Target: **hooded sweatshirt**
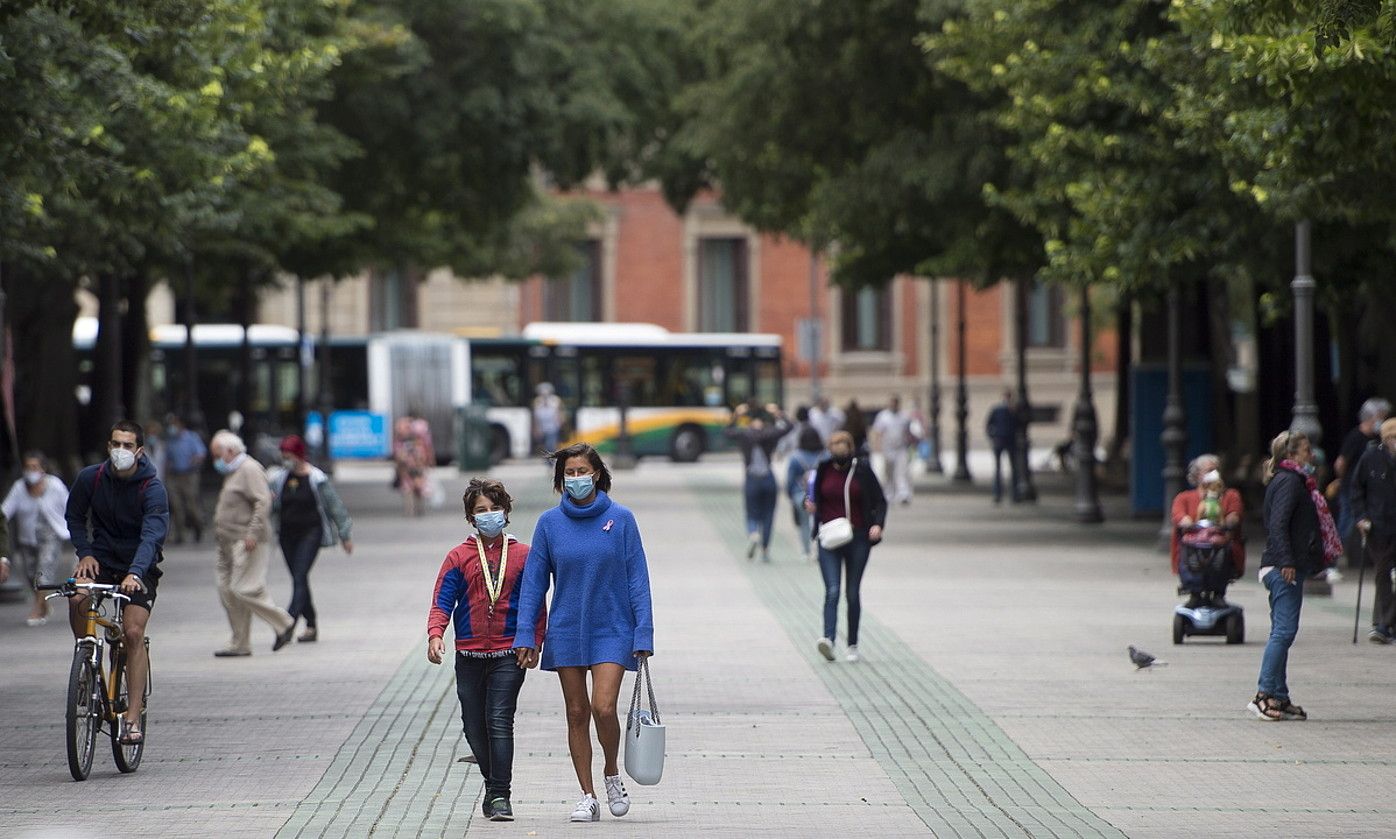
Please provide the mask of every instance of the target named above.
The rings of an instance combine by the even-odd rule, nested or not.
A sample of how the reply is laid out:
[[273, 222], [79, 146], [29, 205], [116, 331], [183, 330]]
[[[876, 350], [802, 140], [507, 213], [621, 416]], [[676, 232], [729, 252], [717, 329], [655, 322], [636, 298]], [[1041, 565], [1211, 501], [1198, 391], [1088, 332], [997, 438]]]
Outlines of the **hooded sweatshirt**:
[[71, 488], [65, 514], [70, 535], [78, 558], [94, 556], [104, 571], [116, 575], [133, 574], [141, 578], [158, 571], [157, 564], [161, 559], [161, 549], [168, 530], [168, 504], [166, 491], [151, 462], [142, 455], [133, 475], [125, 478], [119, 476], [109, 462], [89, 466], [80, 471]]

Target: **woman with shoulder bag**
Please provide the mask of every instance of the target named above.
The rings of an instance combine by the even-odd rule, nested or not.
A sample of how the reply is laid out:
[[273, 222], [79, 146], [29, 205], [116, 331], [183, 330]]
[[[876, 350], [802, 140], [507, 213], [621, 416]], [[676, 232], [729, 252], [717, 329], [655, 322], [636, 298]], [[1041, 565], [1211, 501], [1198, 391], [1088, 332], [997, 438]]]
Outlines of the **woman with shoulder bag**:
[[828, 444], [830, 458], [820, 463], [811, 476], [806, 502], [818, 548], [819, 562], [826, 590], [823, 617], [823, 636], [817, 640], [817, 650], [828, 660], [833, 662], [841, 572], [845, 575], [848, 622], [846, 661], [855, 662], [861, 659], [857, 647], [860, 616], [860, 585], [869, 557], [871, 547], [882, 540], [887, 504], [883, 490], [866, 458], [855, 458], [854, 437], [845, 430], [832, 434]]
[[[647, 561], [636, 520], [630, 510], [610, 499], [611, 475], [595, 448], [582, 442], [552, 453], [555, 491], [562, 495], [559, 505], [540, 515], [522, 580], [515, 648], [520, 667], [539, 663], [539, 645], [542, 641], [541, 668], [558, 672], [566, 709], [569, 751], [582, 794], [570, 817], [570, 822], [598, 822], [601, 810], [594, 789], [591, 731], [593, 722], [604, 756], [604, 787], [610, 813], [617, 818], [626, 814], [631, 806], [619, 771], [621, 729], [616, 707], [624, 671], [633, 671], [654, 651], [654, 633]], [[550, 587], [553, 591], [546, 637], [539, 638], [534, 623]]]
[[282, 553], [292, 577], [293, 593], [287, 611], [295, 621], [304, 618], [305, 626], [298, 642], [315, 642], [318, 638], [317, 614], [312, 600], [308, 577], [321, 548], [340, 544], [346, 554], [353, 554], [352, 521], [333, 483], [325, 473], [308, 462], [308, 446], [299, 435], [289, 435], [280, 442], [279, 450], [283, 457], [283, 467], [272, 471], [268, 478], [272, 496], [272, 509]]
[[1297, 635], [1305, 579], [1327, 568], [1343, 551], [1333, 519], [1313, 476], [1313, 453], [1309, 439], [1300, 432], [1283, 431], [1271, 443], [1271, 457], [1265, 464], [1266, 491], [1263, 504], [1266, 544], [1260, 561], [1259, 581], [1268, 590], [1271, 613], [1271, 630], [1261, 663], [1257, 692], [1246, 708], [1265, 721], [1307, 720], [1305, 709], [1291, 702], [1287, 682], [1287, 654]]

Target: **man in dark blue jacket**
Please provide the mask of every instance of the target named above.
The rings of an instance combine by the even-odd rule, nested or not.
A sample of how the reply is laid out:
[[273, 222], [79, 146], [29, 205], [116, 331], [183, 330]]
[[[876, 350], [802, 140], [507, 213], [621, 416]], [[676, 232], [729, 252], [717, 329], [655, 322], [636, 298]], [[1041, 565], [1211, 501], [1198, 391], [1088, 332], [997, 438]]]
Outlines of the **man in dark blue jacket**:
[[1347, 471], [1351, 483], [1350, 498], [1352, 515], [1358, 529], [1364, 536], [1368, 553], [1374, 565], [1374, 580], [1376, 591], [1369, 641], [1388, 645], [1396, 640], [1396, 599], [1393, 595], [1391, 572], [1396, 565], [1396, 419], [1388, 419], [1380, 424], [1380, 446], [1368, 448]]
[[996, 504], [1001, 502], [1003, 491], [1002, 461], [1004, 454], [1008, 455], [1010, 470], [1009, 478], [1012, 497], [1014, 502], [1021, 500], [1018, 493], [1018, 463], [1015, 452], [1018, 418], [1011, 391], [1004, 390], [1003, 400], [991, 410], [986, 420], [986, 433], [991, 443], [994, 459], [993, 500]]
[[[143, 691], [134, 687], [145, 685], [149, 663], [143, 641], [160, 574], [159, 564], [169, 521], [166, 491], [144, 451], [144, 431], [137, 423], [121, 419], [110, 429], [107, 461], [83, 468], [72, 485], [66, 510], [67, 522], [79, 561], [73, 577], [118, 586], [130, 599], [123, 612], [124, 638], [127, 660], [126, 681], [132, 687], [120, 739], [125, 744], [141, 743], [144, 735], [139, 726], [143, 704]], [[85, 629], [86, 596], [77, 596], [70, 600], [70, 619], [75, 635], [80, 637]]]

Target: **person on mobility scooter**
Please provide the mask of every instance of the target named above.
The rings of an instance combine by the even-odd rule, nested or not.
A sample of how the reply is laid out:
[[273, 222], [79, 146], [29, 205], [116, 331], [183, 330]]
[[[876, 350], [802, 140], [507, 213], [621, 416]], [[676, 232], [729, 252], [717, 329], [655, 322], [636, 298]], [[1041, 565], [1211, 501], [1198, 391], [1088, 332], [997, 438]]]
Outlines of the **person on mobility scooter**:
[[1172, 542], [1172, 568], [1180, 580], [1179, 593], [1188, 593], [1188, 601], [1174, 610], [1174, 643], [1181, 643], [1183, 636], [1197, 634], [1226, 634], [1229, 643], [1240, 643], [1243, 638], [1244, 626], [1240, 607], [1228, 603], [1224, 597], [1227, 586], [1245, 571], [1244, 543], [1240, 529], [1243, 507], [1239, 491], [1225, 488], [1218, 468], [1219, 460], [1213, 455], [1202, 455], [1189, 466], [1189, 479], [1195, 488], [1179, 494], [1173, 503], [1171, 519], [1174, 526]]

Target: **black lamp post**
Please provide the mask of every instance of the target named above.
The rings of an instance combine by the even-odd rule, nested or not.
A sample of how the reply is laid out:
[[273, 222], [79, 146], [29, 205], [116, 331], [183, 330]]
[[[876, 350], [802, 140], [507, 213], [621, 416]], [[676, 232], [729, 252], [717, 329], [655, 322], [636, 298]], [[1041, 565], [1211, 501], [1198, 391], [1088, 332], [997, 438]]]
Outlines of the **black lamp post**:
[[1080, 290], [1080, 331], [1081, 337], [1080, 386], [1073, 418], [1074, 439], [1073, 449], [1077, 465], [1075, 519], [1082, 523], [1098, 523], [1104, 520], [1098, 497], [1095, 451], [1098, 435], [1097, 417], [1093, 402], [1091, 380], [1091, 337], [1090, 308], [1088, 287], [1083, 285]]
[[1020, 502], [1036, 502], [1037, 494], [1031, 475], [1029, 426], [1032, 414], [1027, 385], [1026, 360], [1027, 330], [1027, 295], [1028, 279], [1018, 279], [1015, 285], [1015, 292], [1017, 401], [1020, 413], [1016, 427], [1014, 458], [1016, 462], [1014, 496]]
[[931, 456], [927, 465], [928, 471], [934, 474], [943, 474], [943, 467], [941, 459], [941, 431], [940, 422], [941, 404], [940, 369], [940, 320], [939, 279], [933, 278], [929, 280], [930, 286], [930, 344], [929, 439]]
[[1162, 419], [1164, 429], [1160, 437], [1166, 458], [1162, 473], [1164, 489], [1163, 502], [1163, 521], [1159, 535], [1159, 546], [1162, 551], [1169, 548], [1172, 536], [1171, 506], [1174, 498], [1184, 489], [1185, 467], [1184, 463], [1187, 441], [1185, 404], [1182, 397], [1181, 378], [1180, 293], [1176, 286], [1171, 286], [1167, 294], [1167, 395]]
[[956, 468], [952, 478], [956, 482], [973, 482], [968, 466], [967, 420], [968, 416], [966, 317], [965, 313], [967, 296], [965, 282], [957, 280], [957, 323], [958, 371], [956, 416], [957, 426], [956, 432], [957, 460]]
[[1314, 348], [1313, 333], [1315, 281], [1311, 271], [1311, 221], [1304, 220], [1297, 223], [1295, 234], [1296, 275], [1291, 284], [1294, 297], [1295, 327], [1296, 392], [1290, 429], [1304, 433], [1315, 448], [1319, 447], [1322, 434], [1314, 392]]

